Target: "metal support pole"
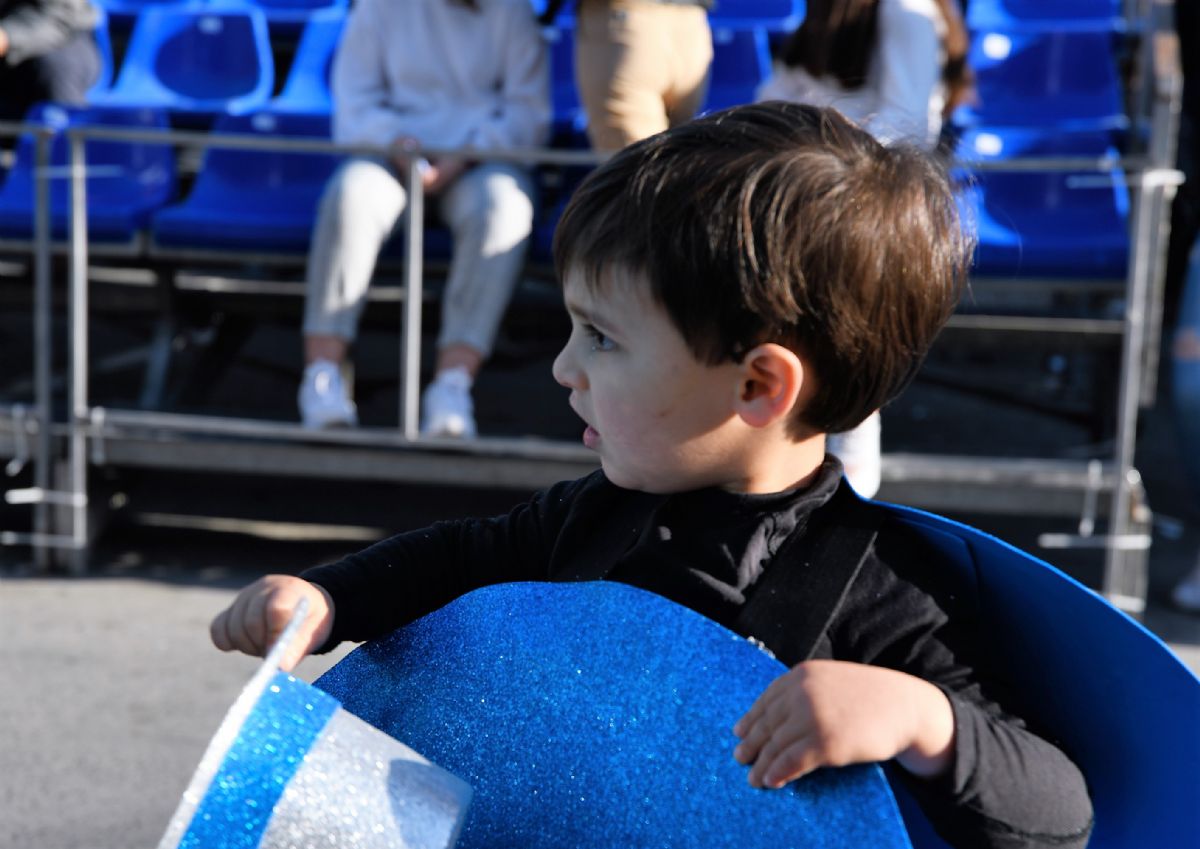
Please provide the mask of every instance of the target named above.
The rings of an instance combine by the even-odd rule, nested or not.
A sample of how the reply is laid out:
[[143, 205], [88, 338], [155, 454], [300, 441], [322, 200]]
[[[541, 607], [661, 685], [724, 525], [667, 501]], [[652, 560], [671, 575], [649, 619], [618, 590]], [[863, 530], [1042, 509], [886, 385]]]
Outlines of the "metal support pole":
[[416, 439], [419, 434], [419, 391], [422, 332], [424, 199], [422, 181], [422, 158], [413, 155], [409, 161], [408, 176], [409, 197], [406, 223], [405, 296], [402, 329], [400, 409], [400, 421], [403, 434], [409, 439]]
[[[33, 469], [33, 486], [43, 492], [51, 489], [53, 446], [51, 433], [52, 409], [52, 386], [51, 365], [53, 357], [52, 321], [53, 309], [53, 295], [51, 283], [51, 248], [49, 184], [50, 150], [54, 132], [48, 130], [39, 130], [36, 137], [34, 248], [34, 399], [38, 427]], [[50, 506], [42, 501], [33, 505], [33, 551], [37, 569], [44, 571], [49, 569], [51, 562], [50, 549], [40, 542], [50, 536]]]
[[89, 535], [88, 520], [87, 442], [86, 431], [89, 424], [88, 395], [88, 306], [87, 249], [86, 152], [84, 137], [73, 133], [69, 135], [70, 147], [71, 202], [70, 289], [70, 319], [71, 323], [69, 475], [72, 523], [71, 532], [73, 552], [70, 566], [72, 572], [79, 573], [84, 570]]

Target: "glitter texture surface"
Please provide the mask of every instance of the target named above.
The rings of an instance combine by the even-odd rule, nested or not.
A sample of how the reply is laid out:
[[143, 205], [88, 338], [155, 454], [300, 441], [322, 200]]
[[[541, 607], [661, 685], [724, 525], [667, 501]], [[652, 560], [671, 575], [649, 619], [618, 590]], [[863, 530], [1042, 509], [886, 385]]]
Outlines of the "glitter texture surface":
[[415, 752], [343, 710], [337, 710], [321, 733], [279, 800], [258, 849], [310, 849], [320, 847], [351, 849], [440, 849], [453, 846], [462, 827], [472, 793], [468, 785], [429, 762]]
[[324, 693], [280, 671], [274, 676], [243, 723], [179, 844], [182, 849], [253, 849], [257, 847], [275, 805], [314, 741], [338, 707], [337, 702]]
[[616, 846], [657, 847], [706, 846], [906, 849], [910, 844], [883, 773], [874, 765], [819, 771], [779, 791], [754, 790], [746, 782], [747, 768], [734, 762], [732, 725], [785, 666], [727, 629], [655, 594], [615, 582], [504, 584], [475, 591], [383, 639], [359, 647], [316, 682], [370, 724], [403, 741], [471, 784], [476, 794], [457, 846], [519, 849]]

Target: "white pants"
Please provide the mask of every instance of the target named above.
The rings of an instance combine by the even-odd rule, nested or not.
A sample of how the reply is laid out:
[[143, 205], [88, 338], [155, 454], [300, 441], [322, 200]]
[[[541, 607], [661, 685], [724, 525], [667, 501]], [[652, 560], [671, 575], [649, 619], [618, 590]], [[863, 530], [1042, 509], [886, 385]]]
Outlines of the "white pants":
[[[527, 170], [507, 163], [484, 163], [467, 171], [437, 197], [439, 213], [452, 232], [454, 249], [442, 304], [442, 322], [437, 346], [464, 344], [487, 356], [523, 265], [533, 219], [533, 179]], [[331, 335], [350, 341], [354, 340], [379, 251], [398, 224], [407, 206], [408, 192], [390, 167], [377, 160], [357, 158], [345, 162], [333, 175], [322, 196], [308, 262], [304, 331], [305, 335]]]

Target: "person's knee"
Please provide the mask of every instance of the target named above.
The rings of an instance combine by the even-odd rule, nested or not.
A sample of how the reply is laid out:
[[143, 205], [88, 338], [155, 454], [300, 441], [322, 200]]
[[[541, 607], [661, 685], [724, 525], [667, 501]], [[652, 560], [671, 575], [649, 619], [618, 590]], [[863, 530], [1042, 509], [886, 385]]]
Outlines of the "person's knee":
[[526, 237], [532, 230], [535, 208], [530, 181], [527, 175], [512, 169], [481, 166], [479, 173], [459, 187], [460, 191], [450, 204], [453, 209], [447, 212], [455, 229], [478, 227], [481, 231], [512, 241], [518, 241]]
[[346, 226], [361, 226], [365, 221], [381, 219], [381, 224], [391, 226], [387, 219], [394, 220], [402, 211], [404, 203], [403, 189], [392, 173], [382, 164], [369, 160], [350, 160], [335, 171], [324, 191], [321, 202], [323, 215], [332, 218]]

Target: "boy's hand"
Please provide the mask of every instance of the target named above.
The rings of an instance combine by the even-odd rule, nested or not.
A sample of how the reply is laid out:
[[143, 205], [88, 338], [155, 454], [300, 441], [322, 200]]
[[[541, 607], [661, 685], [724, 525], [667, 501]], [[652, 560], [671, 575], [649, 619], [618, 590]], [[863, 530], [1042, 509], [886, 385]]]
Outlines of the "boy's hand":
[[928, 682], [902, 672], [869, 665], [825, 660], [803, 662], [773, 682], [735, 726], [734, 733], [742, 738], [733, 755], [741, 764], [753, 764], [748, 779], [751, 786], [775, 789], [819, 767], [883, 761], [893, 758], [912, 773], [932, 777], [951, 767], [955, 722], [949, 701], [939, 689]]
[[289, 622], [293, 612], [301, 598], [308, 598], [309, 612], [280, 663], [281, 670], [289, 671], [304, 657], [327, 640], [332, 627], [334, 611], [332, 601], [323, 588], [297, 577], [285, 575], [268, 575], [254, 582], [241, 591], [230, 606], [215, 617], [210, 626], [210, 635], [215, 646], [223, 651], [238, 650], [254, 656], [264, 656]]

